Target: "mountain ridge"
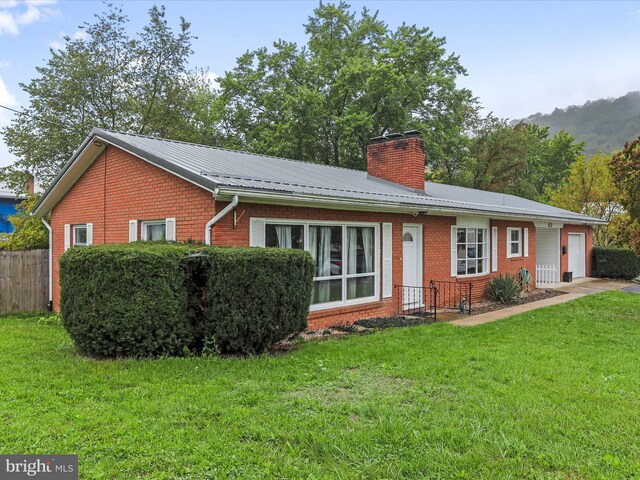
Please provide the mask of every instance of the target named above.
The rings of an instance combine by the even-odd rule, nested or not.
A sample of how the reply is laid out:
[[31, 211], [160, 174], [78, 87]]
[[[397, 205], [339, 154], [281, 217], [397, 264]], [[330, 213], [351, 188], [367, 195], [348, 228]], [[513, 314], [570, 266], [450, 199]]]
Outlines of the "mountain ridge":
[[555, 108], [550, 114], [537, 113], [520, 120], [512, 120], [512, 125], [522, 122], [531, 123], [550, 128], [551, 136], [561, 130], [565, 130], [574, 136], [576, 140], [585, 142], [585, 153], [590, 155], [599, 151], [610, 153], [622, 149], [625, 143], [640, 136], [640, 91], [632, 91], [621, 97], [600, 99], [587, 102], [581, 105], [574, 105], [563, 108]]

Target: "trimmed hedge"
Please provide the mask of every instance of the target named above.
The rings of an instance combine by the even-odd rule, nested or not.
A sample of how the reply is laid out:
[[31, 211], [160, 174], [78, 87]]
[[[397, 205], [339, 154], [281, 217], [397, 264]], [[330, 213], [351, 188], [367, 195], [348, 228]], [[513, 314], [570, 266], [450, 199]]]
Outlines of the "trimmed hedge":
[[212, 248], [206, 250], [208, 266], [207, 300], [205, 317], [207, 336], [213, 337], [221, 351], [254, 354], [264, 352], [270, 345], [306, 329], [315, 265], [310, 255], [306, 251], [274, 248]]
[[309, 253], [293, 250], [216, 247], [200, 248], [184, 245], [136, 242], [131, 244], [95, 246], [69, 249], [60, 259], [61, 309], [62, 323], [81, 352], [94, 357], [182, 355], [186, 353], [210, 353], [216, 350], [229, 353], [254, 354], [263, 352], [275, 343], [305, 329], [312, 288], [314, 265]]
[[593, 276], [603, 278], [618, 278], [630, 280], [640, 276], [640, 257], [637, 256], [634, 251], [626, 248], [608, 247], [593, 247], [593, 261], [592, 272]]
[[187, 290], [188, 280], [184, 264], [186, 255], [191, 250], [180, 246], [156, 244], [128, 245], [105, 245], [68, 249], [60, 259], [60, 280], [61, 292], [60, 309], [63, 325], [81, 352], [95, 357], [179, 355], [195, 341], [187, 317]]

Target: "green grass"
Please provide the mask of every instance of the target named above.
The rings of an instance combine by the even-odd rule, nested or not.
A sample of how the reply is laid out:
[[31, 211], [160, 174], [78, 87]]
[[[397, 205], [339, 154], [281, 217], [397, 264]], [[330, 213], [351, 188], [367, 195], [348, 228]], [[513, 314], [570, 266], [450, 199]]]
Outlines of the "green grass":
[[78, 453], [81, 478], [344, 478], [628, 478], [640, 475], [640, 295], [609, 292], [468, 329], [445, 324], [399, 329], [343, 339], [303, 344], [289, 354], [243, 359], [192, 358], [183, 359], [96, 361], [78, 356], [63, 329], [27, 318], [5, 317], [0, 319], [0, 452], [5, 453]]

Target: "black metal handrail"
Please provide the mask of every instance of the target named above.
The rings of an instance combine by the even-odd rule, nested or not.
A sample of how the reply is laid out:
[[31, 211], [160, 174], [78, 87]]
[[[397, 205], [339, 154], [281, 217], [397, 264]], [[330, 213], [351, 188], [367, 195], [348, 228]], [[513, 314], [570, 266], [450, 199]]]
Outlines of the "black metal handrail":
[[439, 280], [431, 280], [429, 284], [439, 291], [439, 303], [437, 307], [456, 310], [471, 315], [472, 303], [472, 292], [473, 284], [470, 282], [462, 282]]
[[396, 295], [398, 304], [397, 313], [406, 315], [432, 317], [435, 321], [437, 316], [438, 288], [431, 284], [427, 287], [399, 285], [395, 285]]

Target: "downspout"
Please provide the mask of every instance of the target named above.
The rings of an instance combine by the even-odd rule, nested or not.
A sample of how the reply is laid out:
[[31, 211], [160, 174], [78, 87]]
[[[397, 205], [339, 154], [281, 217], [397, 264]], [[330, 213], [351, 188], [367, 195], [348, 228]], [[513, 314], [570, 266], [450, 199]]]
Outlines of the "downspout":
[[50, 224], [46, 221], [44, 217], [41, 217], [41, 221], [47, 229], [49, 233], [49, 241], [48, 264], [48, 298], [47, 311], [53, 311], [52, 296], [52, 267], [53, 265], [52, 260], [53, 256], [52, 251], [52, 228]]
[[239, 198], [236, 194], [232, 199], [229, 205], [228, 205], [211, 219], [207, 223], [205, 229], [205, 245], [211, 245], [211, 228], [219, 221], [238, 205]]

